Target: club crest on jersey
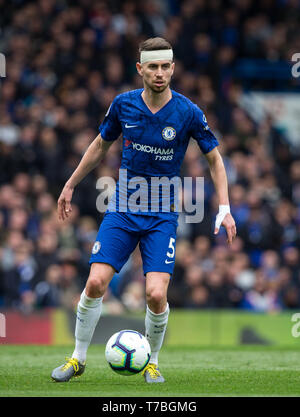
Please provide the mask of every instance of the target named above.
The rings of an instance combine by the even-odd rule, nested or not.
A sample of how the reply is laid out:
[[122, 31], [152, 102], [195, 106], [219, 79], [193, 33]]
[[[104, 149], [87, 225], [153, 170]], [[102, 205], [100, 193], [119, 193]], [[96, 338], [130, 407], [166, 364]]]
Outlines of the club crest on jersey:
[[92, 253], [94, 254], [98, 253], [101, 247], [101, 243], [98, 241], [97, 240], [94, 244], [93, 248], [92, 249]]
[[172, 127], [165, 127], [162, 132], [162, 135], [164, 139], [168, 141], [173, 140], [176, 136], [176, 130]]

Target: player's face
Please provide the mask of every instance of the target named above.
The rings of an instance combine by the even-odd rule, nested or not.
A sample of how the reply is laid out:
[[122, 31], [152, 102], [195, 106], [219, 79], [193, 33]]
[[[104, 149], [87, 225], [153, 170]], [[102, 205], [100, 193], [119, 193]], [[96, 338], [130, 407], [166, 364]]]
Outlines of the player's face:
[[153, 91], [158, 93], [162, 92], [169, 86], [174, 70], [174, 65], [171, 61], [165, 60], [167, 61], [158, 61], [148, 62], [141, 65], [138, 62], [137, 67], [138, 71], [143, 78], [144, 83]]

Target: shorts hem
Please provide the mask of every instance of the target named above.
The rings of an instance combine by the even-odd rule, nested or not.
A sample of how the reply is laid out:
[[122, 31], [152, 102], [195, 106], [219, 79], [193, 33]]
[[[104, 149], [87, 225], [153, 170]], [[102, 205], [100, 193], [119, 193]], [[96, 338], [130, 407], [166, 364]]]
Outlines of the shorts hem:
[[116, 266], [112, 261], [108, 260], [90, 260], [89, 263], [89, 265], [92, 265], [94, 263], [104, 263], [108, 264], [114, 268], [117, 274], [118, 273], [119, 273], [122, 267], [116, 267]]
[[151, 268], [149, 269], [147, 269], [143, 270], [144, 274], [145, 275], [150, 272], [166, 273], [170, 274], [170, 279], [173, 273], [173, 269], [172, 271], [166, 271], [166, 270], [164, 271]]

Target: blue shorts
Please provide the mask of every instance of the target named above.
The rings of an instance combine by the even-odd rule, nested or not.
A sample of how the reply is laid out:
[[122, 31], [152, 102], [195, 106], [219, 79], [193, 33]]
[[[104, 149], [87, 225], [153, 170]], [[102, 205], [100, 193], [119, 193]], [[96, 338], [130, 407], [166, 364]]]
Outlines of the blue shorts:
[[154, 216], [116, 212], [106, 212], [99, 229], [90, 259], [89, 264], [95, 263], [106, 263], [111, 265], [118, 273], [131, 255], [139, 242], [143, 265], [144, 274], [151, 272], [166, 272], [172, 275], [175, 259], [176, 231], [178, 223], [175, 216], [171, 218], [160, 214]]

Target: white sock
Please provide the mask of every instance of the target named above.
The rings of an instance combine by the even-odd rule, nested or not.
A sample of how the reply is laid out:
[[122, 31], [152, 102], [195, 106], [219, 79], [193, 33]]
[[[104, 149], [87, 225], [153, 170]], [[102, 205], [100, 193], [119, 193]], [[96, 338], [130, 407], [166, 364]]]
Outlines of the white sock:
[[162, 313], [157, 314], [152, 312], [147, 305], [145, 321], [146, 337], [150, 345], [151, 349], [151, 356], [149, 362], [158, 365], [158, 355], [162, 345], [167, 326], [169, 313], [169, 305], [167, 304], [166, 310]]
[[84, 290], [81, 295], [79, 303], [78, 302], [75, 335], [75, 349], [72, 355], [73, 358], [77, 358], [80, 362], [84, 362], [86, 359], [87, 350], [89, 346], [96, 326], [99, 320], [101, 314], [102, 306], [102, 301], [103, 297], [97, 298], [91, 298], [86, 295]]

